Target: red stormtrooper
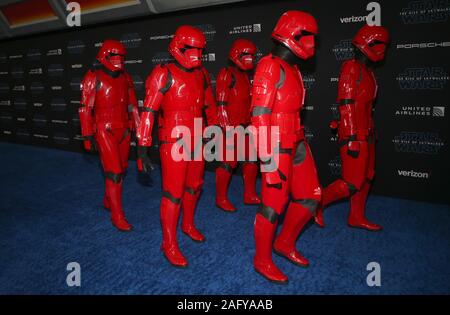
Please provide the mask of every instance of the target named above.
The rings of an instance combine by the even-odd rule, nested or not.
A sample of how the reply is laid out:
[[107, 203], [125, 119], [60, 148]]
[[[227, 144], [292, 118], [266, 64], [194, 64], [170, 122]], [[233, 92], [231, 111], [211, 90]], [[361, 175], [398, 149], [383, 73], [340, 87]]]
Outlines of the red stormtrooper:
[[[237, 39], [232, 45], [228, 57], [233, 65], [221, 69], [217, 77], [216, 86], [216, 97], [218, 106], [224, 106], [231, 126], [234, 127], [241, 126], [245, 129], [250, 122], [251, 86], [248, 73], [254, 66], [254, 57], [256, 53], [256, 47], [251, 41], [243, 39]], [[235, 208], [228, 199], [227, 194], [228, 187], [231, 180], [233, 170], [238, 166], [236, 153], [232, 159], [226, 159], [220, 163], [216, 171], [216, 205], [226, 211], [235, 211]], [[245, 146], [246, 160], [243, 164], [244, 196], [244, 204], [259, 204], [260, 200], [256, 193], [256, 180], [258, 169], [256, 162], [249, 161], [249, 136], [245, 136]], [[235, 144], [232, 151], [236, 152], [237, 148]], [[225, 142], [225, 151], [227, 146]]]
[[[282, 15], [272, 33], [272, 37], [277, 44], [272, 53], [262, 58], [257, 67], [253, 83], [252, 102], [252, 123], [258, 134], [258, 154], [261, 160], [262, 182], [262, 201], [254, 222], [254, 234], [256, 245], [254, 260], [254, 269], [269, 280], [278, 283], [287, 283], [288, 279], [277, 267], [272, 260], [272, 244], [275, 252], [295, 264], [301, 266], [308, 266], [309, 262], [295, 248], [296, 240], [300, 232], [308, 221], [312, 218], [321, 199], [321, 189], [319, 184], [314, 160], [304, 134], [304, 130], [300, 120], [300, 112], [304, 103], [305, 91], [301, 74], [296, 64], [299, 59], [308, 59], [314, 55], [315, 47], [314, 37], [318, 30], [316, 20], [309, 14], [299, 11], [288, 11]], [[269, 145], [278, 156], [277, 168], [269, 170], [263, 167], [273, 162], [265, 154], [261, 144], [261, 135], [267, 130], [267, 144], [271, 138], [270, 133], [275, 131], [266, 127], [278, 127], [279, 143]], [[278, 220], [289, 200], [289, 193], [293, 197], [289, 204], [281, 231], [273, 245], [273, 240], [277, 226]]]
[[350, 197], [350, 213], [348, 219], [348, 224], [353, 227], [361, 228], [371, 231], [377, 231], [383, 228], [379, 225], [371, 222], [365, 218], [365, 206], [370, 187], [375, 174], [375, 141], [374, 122], [372, 117], [373, 103], [376, 97], [377, 89], [377, 83], [373, 71], [368, 65], [371, 63], [383, 60], [389, 39], [388, 31], [380, 26], [371, 26], [365, 25], [358, 32], [351, 43], [357, 48], [355, 58], [344, 62], [341, 69], [338, 88], [338, 97], [340, 117], [340, 122], [333, 121], [330, 126], [333, 130], [337, 128], [340, 147], [340, 154], [342, 162], [342, 178], [335, 181], [324, 189], [322, 203], [315, 218], [316, 223], [323, 227], [324, 223], [323, 216], [323, 208], [337, 200]]
[[[203, 183], [204, 172], [203, 141], [194, 137], [194, 118], [201, 118], [206, 114], [208, 124], [217, 124], [224, 128], [228, 122], [223, 107], [217, 108], [213, 94], [208, 73], [201, 65], [202, 52], [206, 43], [205, 36], [199, 29], [189, 26], [182, 26], [177, 29], [168, 50], [175, 59], [174, 63], [156, 66], [146, 81], [146, 96], [141, 117], [141, 123], [137, 133], [138, 143], [138, 167], [140, 171], [148, 171], [150, 162], [147, 152], [152, 143], [151, 131], [155, 123], [155, 114], [159, 111], [158, 126], [163, 188], [160, 211], [163, 238], [161, 249], [169, 262], [176, 267], [186, 267], [188, 262], [179, 249], [177, 238], [177, 226], [181, 207], [183, 211], [181, 230], [195, 241], [201, 242], [206, 239], [194, 224], [194, 213]], [[191, 131], [191, 147], [192, 159], [176, 160], [171, 152], [186, 127]]]
[[125, 218], [122, 207], [122, 190], [123, 180], [128, 164], [128, 158], [130, 147], [130, 139], [131, 131], [136, 129], [139, 124], [139, 117], [136, 97], [132, 79], [124, 70], [124, 59], [126, 52], [125, 48], [120, 42], [113, 40], [105, 40], [102, 45], [97, 56], [98, 63], [85, 76], [81, 84], [81, 106], [79, 112], [82, 136], [84, 137], [84, 149], [91, 151], [98, 149], [105, 177], [105, 193], [103, 201], [104, 207], [110, 210], [112, 223], [121, 231], [131, 231], [131, 226]]

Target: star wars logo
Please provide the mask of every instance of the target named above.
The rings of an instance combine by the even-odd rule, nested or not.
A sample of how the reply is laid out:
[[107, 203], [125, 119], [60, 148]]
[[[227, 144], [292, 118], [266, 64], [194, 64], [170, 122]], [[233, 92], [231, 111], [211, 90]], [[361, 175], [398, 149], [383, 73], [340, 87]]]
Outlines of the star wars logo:
[[312, 75], [304, 75], [303, 78], [304, 87], [306, 90], [310, 90], [312, 88], [316, 81], [315, 77]]
[[422, 1], [415, 1], [409, 2], [407, 7], [403, 8], [400, 12], [400, 16], [404, 24], [410, 24], [433, 23], [439, 23], [447, 21], [450, 14], [450, 0], [424, 0]]
[[121, 37], [120, 41], [125, 47], [129, 49], [138, 48], [141, 46], [142, 40], [142, 39], [139, 33], [135, 32], [136, 33], [131, 33], [123, 34]]
[[340, 176], [342, 164], [341, 159], [339, 155], [336, 155], [328, 164], [330, 171], [330, 172], [332, 175], [332, 176], [336, 177]]
[[340, 119], [340, 115], [338, 107], [338, 104], [334, 103], [331, 107], [332, 117], [334, 120], [338, 120]]
[[445, 145], [440, 138], [438, 133], [432, 132], [412, 132], [402, 131], [398, 136], [394, 137], [393, 141], [395, 148], [397, 152], [406, 153], [423, 154], [434, 155], [438, 154], [440, 149]]
[[216, 31], [215, 27], [211, 24], [202, 24], [200, 25], [195, 25], [195, 27], [199, 28], [204, 33], [206, 40], [207, 41], [211, 41], [213, 40], [216, 33]]
[[260, 23], [255, 23], [257, 24], [253, 24], [238, 26], [234, 26], [229, 32], [230, 35], [236, 34], [249, 33], [258, 33], [262, 31], [262, 24]]
[[444, 89], [450, 78], [446, 72], [443, 67], [423, 67], [419, 68], [406, 68], [404, 72], [400, 73], [397, 77], [398, 82], [401, 90], [440, 90]]
[[310, 142], [314, 139], [314, 135], [311, 129], [310, 128], [305, 126], [304, 128], [305, 136], [305, 137], [308, 142]]
[[354, 50], [351, 39], [347, 39], [339, 41], [332, 50], [335, 55], [336, 59], [338, 61], [350, 59], [354, 57]]
[[174, 58], [167, 52], [157, 52], [152, 58], [152, 63], [155, 64], [168, 63], [174, 61]]

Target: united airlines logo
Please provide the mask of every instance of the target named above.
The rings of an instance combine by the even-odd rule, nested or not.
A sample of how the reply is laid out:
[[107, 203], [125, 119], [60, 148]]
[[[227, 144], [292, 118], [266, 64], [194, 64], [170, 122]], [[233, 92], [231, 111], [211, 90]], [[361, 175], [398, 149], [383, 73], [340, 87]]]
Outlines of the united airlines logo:
[[32, 68], [34, 69], [29, 69], [29, 74], [32, 75], [41, 75], [43, 73], [43, 69], [41, 68]]
[[262, 24], [260, 23], [254, 23], [256, 24], [251, 24], [238, 26], [234, 26], [229, 32], [230, 35], [236, 34], [249, 33], [258, 33], [262, 31]]
[[444, 117], [445, 115], [445, 107], [439, 106], [434, 106], [433, 109], [432, 114], [433, 112], [433, 116], [438, 117]]
[[440, 90], [444, 89], [450, 79], [447, 73], [443, 67], [423, 67], [419, 68], [406, 68], [404, 72], [400, 73], [397, 77], [398, 82], [401, 90]]
[[216, 59], [215, 53], [209, 53], [207, 54], [203, 54], [202, 57], [202, 62], [214, 62]]
[[443, 106], [402, 106], [394, 112], [396, 116], [419, 117], [444, 117], [445, 115], [445, 107]]
[[447, 21], [450, 14], [450, 0], [424, 0], [422, 1], [412, 1], [408, 3], [407, 7], [403, 8], [400, 12], [400, 16], [404, 24], [411, 24], [434, 23], [439, 23]]
[[54, 50], [49, 50], [46, 55], [49, 56], [58, 56], [63, 54], [62, 49], [52, 49]]
[[438, 154], [440, 150], [444, 145], [443, 141], [440, 138], [438, 133], [432, 132], [412, 132], [402, 131], [398, 136], [394, 137], [393, 141], [395, 148], [397, 152], [407, 153], [422, 154], [434, 155]]

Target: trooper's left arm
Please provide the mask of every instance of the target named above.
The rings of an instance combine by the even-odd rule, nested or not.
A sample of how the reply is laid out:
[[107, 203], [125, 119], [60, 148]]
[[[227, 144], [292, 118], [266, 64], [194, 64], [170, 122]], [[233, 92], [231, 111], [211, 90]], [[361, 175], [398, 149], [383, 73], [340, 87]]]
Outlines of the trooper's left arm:
[[130, 122], [130, 126], [131, 130], [137, 130], [140, 124], [140, 118], [138, 108], [138, 102], [136, 97], [134, 84], [132, 78], [129, 74], [126, 74], [128, 85], [128, 110]]
[[224, 129], [229, 124], [228, 120], [228, 116], [223, 106], [217, 106], [213, 93], [212, 89], [209, 75], [206, 69], [202, 68], [205, 80], [205, 112], [207, 120], [208, 125], [218, 125]]

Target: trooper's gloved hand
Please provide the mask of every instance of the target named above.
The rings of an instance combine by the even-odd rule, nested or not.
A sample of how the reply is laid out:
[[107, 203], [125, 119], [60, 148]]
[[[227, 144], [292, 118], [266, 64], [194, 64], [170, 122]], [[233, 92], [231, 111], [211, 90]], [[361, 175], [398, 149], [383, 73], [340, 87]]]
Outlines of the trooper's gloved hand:
[[146, 173], [150, 173], [154, 168], [148, 155], [148, 147], [144, 146], [137, 146], [137, 161], [138, 171], [141, 172]]
[[93, 135], [88, 135], [83, 137], [84, 140], [83, 143], [85, 150], [89, 151], [90, 152], [95, 152], [97, 148], [96, 149], [96, 144], [95, 139]]
[[347, 154], [354, 158], [356, 158], [359, 156], [360, 148], [360, 143], [357, 141], [349, 141], [347, 148]]

